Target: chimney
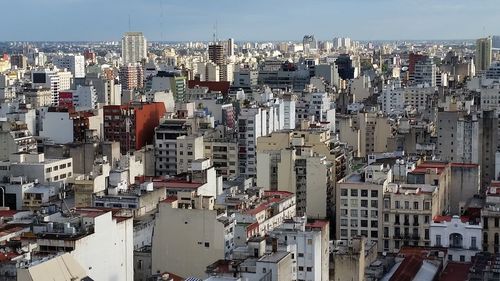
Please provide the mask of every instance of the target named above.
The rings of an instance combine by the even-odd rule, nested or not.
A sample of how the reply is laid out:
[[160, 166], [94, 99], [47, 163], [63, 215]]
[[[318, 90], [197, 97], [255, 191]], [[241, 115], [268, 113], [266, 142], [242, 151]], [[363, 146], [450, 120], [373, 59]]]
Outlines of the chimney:
[[274, 237], [272, 239], [272, 252], [275, 253], [277, 252], [278, 248], [278, 239]]

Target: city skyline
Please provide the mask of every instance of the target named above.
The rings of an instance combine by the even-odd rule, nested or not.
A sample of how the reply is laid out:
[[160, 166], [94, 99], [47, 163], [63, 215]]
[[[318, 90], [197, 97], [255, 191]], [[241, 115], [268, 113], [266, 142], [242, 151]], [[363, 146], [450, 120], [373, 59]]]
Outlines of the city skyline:
[[[287, 1], [285, 4], [275, 1], [268, 3], [262, 0], [253, 1], [251, 5], [227, 0], [218, 1], [216, 6], [213, 2], [202, 1], [174, 2], [163, 0], [132, 1], [62, 0], [26, 0], [24, 6], [26, 15], [20, 23], [17, 13], [7, 13], [0, 22], [6, 25], [18, 21], [16, 28], [4, 29], [0, 32], [0, 37], [7, 41], [119, 41], [125, 31], [142, 31], [149, 41], [211, 41], [217, 23], [218, 38], [234, 38], [238, 41], [293, 40], [300, 40], [304, 34], [314, 34], [318, 40], [329, 40], [338, 36], [347, 36], [357, 40], [437, 40], [472, 39], [495, 34], [496, 16], [500, 11], [500, 7], [495, 0], [481, 1], [481, 5], [470, 6], [465, 0], [437, 2], [429, 0], [409, 1], [384, 0], [378, 1], [368, 1], [364, 0], [350, 1], [341, 0], [337, 1], [315, 0], [306, 6], [296, 0]], [[8, 2], [3, 4], [6, 10], [16, 9], [16, 3]], [[53, 16], [47, 18], [47, 13], [37, 13], [41, 10], [50, 11]], [[277, 13], [281, 7], [287, 14]], [[64, 23], [65, 30], [59, 28]], [[465, 21], [468, 16], [471, 20]]]

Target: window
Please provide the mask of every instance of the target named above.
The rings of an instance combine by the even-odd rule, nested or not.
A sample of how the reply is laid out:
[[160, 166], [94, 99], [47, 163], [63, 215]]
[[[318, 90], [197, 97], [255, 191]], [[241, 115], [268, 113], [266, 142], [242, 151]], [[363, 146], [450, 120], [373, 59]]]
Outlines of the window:
[[346, 219], [341, 219], [341, 226], [347, 226], [348, 224], [348, 220]]
[[429, 229], [425, 229], [424, 232], [424, 239], [427, 240], [429, 239]]
[[416, 211], [417, 210], [419, 209], [419, 202], [414, 202], [413, 207]]
[[351, 217], [358, 217], [358, 210], [353, 209], [352, 211], [351, 209]]
[[372, 190], [371, 193], [371, 197], [378, 197], [378, 190]]
[[68, 164], [67, 162], [67, 167], [71, 167], [72, 163], [70, 161]]
[[424, 219], [424, 223], [428, 224], [430, 220], [430, 217], [429, 216], [425, 216]]
[[436, 235], [436, 245], [434, 245], [440, 247], [441, 245], [441, 235]]
[[205, 242], [204, 245], [207, 249], [208, 248], [210, 247], [210, 243], [209, 242]]
[[348, 194], [348, 190], [346, 189], [341, 189], [341, 196], [347, 196]]
[[378, 200], [371, 200], [371, 207], [374, 208], [378, 208]]
[[405, 201], [404, 203], [405, 205], [405, 209], [409, 209], [410, 207], [409, 208], [409, 204], [410, 206], [409, 201]]
[[477, 238], [475, 237], [471, 237], [471, 247], [469, 248], [473, 249], [477, 249]]
[[366, 220], [361, 220], [361, 227], [368, 227], [368, 221]]
[[298, 257], [304, 257], [304, 254], [302, 253], [298, 253]]
[[313, 271], [312, 270], [312, 267], [308, 267], [305, 269], [309, 272]]
[[59, 170], [58, 169], [58, 166], [54, 166], [53, 169], [55, 171]]
[[390, 209], [390, 200], [388, 199], [384, 199], [384, 208], [386, 209]]
[[460, 255], [460, 262], [465, 262], [465, 256], [464, 255]]
[[368, 206], [368, 200], [361, 200], [361, 207], [363, 207], [367, 208]]
[[400, 208], [400, 202], [399, 201], [395, 201], [395, 208], [398, 209]]
[[363, 189], [362, 191], [361, 189], [361, 197], [368, 197], [368, 190]]
[[303, 266], [299, 266], [298, 269], [300, 271], [304, 271], [304, 270]]
[[389, 221], [389, 214], [384, 214], [384, 221], [387, 222]]
[[46, 173], [50, 173], [52, 170], [50, 167], [48, 168], [46, 168]]
[[495, 218], [494, 223], [495, 227], [499, 227], [499, 218]]
[[430, 202], [424, 202], [424, 210], [430, 210]]
[[356, 189], [352, 189], [351, 192], [351, 196], [358, 196], [358, 190]]
[[55, 176], [54, 178], [54, 182], [55, 181], [59, 180], [59, 176]]
[[58, 167], [61, 169], [62, 169], [66, 168], [66, 164], [62, 164]]
[[312, 239], [307, 239], [307, 243], [308, 245], [312, 245]]

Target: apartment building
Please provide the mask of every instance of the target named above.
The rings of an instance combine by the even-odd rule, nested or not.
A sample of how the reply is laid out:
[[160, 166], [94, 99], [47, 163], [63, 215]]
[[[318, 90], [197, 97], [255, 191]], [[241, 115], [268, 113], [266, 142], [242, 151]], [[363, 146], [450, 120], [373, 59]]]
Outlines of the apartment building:
[[337, 182], [337, 188], [335, 204], [337, 220], [336, 223], [336, 239], [347, 241], [357, 236], [364, 236], [368, 240], [377, 242], [379, 246], [382, 245], [382, 235], [380, 235], [383, 223], [381, 214], [383, 209], [383, 190], [392, 179], [392, 170], [384, 164], [376, 162], [365, 167], [363, 172], [355, 172], [342, 179]]
[[297, 217], [284, 221], [282, 225], [269, 232], [269, 236], [277, 239], [278, 249], [292, 253], [293, 275], [293, 280], [329, 280], [329, 222], [324, 220], [315, 220], [307, 223], [307, 217]]
[[383, 223], [383, 243], [378, 247], [382, 250], [388, 252], [398, 252], [402, 246], [430, 246], [430, 225], [434, 216], [441, 214], [442, 210], [437, 209], [438, 193], [436, 186], [399, 183], [389, 183], [383, 193], [383, 207], [382, 211]]
[[176, 142], [177, 171], [176, 175], [177, 174], [184, 173], [188, 171], [191, 166], [191, 163], [195, 160], [204, 158], [204, 153], [203, 136], [198, 136], [192, 135], [190, 136], [181, 136], [177, 137]]
[[485, 205], [481, 211], [482, 225], [483, 226], [482, 241], [483, 242], [482, 247], [483, 251], [488, 251], [488, 252], [497, 254], [500, 253], [500, 182], [494, 180], [490, 185], [486, 192]]
[[215, 140], [204, 140], [204, 157], [211, 159], [218, 176], [222, 176], [224, 180], [231, 178], [235, 178], [239, 175], [238, 162], [238, 144], [236, 141], [224, 140], [223, 139], [219, 140], [213, 139]]
[[18, 153], [10, 155], [10, 174], [13, 176], [20, 176], [27, 177], [28, 180], [33, 181], [37, 181], [44, 184], [53, 183], [59, 183], [61, 184], [67, 182], [68, 178], [73, 176], [72, 158], [53, 159], [45, 158], [45, 154], [32, 152], [33, 153]]

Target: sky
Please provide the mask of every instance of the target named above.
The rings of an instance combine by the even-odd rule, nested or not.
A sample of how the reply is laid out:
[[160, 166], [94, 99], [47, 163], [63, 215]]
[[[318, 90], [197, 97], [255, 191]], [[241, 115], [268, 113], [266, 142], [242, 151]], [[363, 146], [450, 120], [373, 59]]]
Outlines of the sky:
[[305, 34], [314, 34], [318, 40], [330, 40], [335, 37], [350, 37], [357, 40], [377, 40], [472, 39], [500, 33], [500, 4], [498, 0], [4, 0], [1, 7], [4, 12], [0, 18], [0, 41], [118, 41], [124, 32], [129, 31], [129, 17], [131, 31], [142, 31], [149, 41], [210, 41], [213, 37], [214, 27], [217, 22], [218, 39], [234, 38], [238, 41], [272, 41], [289, 40], [300, 41]]

